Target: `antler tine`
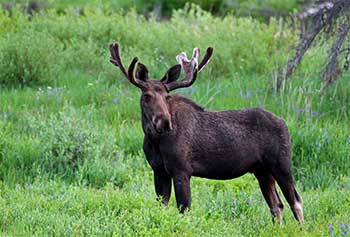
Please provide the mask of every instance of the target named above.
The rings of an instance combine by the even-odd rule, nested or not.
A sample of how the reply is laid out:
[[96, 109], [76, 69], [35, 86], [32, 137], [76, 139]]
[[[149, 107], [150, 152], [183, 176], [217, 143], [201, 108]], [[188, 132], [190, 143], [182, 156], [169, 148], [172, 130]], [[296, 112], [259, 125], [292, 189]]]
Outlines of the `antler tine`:
[[176, 57], [176, 59], [181, 65], [184, 71], [185, 76], [183, 80], [181, 81], [175, 81], [165, 85], [168, 91], [170, 91], [179, 88], [187, 87], [193, 84], [195, 80], [197, 75], [198, 65], [198, 61], [199, 49], [195, 48], [193, 52], [193, 54], [191, 60], [188, 60], [185, 52], [183, 52]]
[[119, 52], [119, 45], [117, 43], [113, 43], [109, 45], [110, 55], [111, 53], [110, 62], [112, 63], [116, 66], [119, 67], [123, 74], [128, 78], [128, 75], [122, 63]]
[[188, 87], [192, 85], [195, 81], [197, 77], [198, 72], [200, 72], [209, 61], [213, 53], [213, 47], [208, 47], [205, 55], [198, 67], [198, 64], [199, 48], [195, 48], [193, 52], [192, 59], [190, 60], [187, 59], [186, 53], [182, 53], [176, 57], [177, 61], [181, 64], [184, 71], [185, 76], [183, 80], [181, 81], [175, 81], [168, 84], [166, 84], [166, 86], [169, 92], [170, 91], [179, 88]]
[[129, 66], [128, 71], [128, 78], [131, 83], [139, 87], [140, 88], [142, 88], [139, 84], [134, 77], [134, 72], [135, 66], [138, 60], [137, 56], [136, 58], [135, 56]]
[[142, 82], [139, 80], [134, 78], [134, 72], [135, 66], [138, 60], [138, 58], [136, 57], [134, 57], [128, 68], [128, 73], [122, 63], [119, 52], [119, 46], [117, 43], [113, 43], [109, 45], [110, 55], [111, 53], [110, 62], [112, 63], [116, 66], [120, 68], [121, 71], [130, 82], [141, 89], [142, 89], [145, 87], [143, 82]]
[[200, 72], [210, 60], [213, 54], [214, 49], [212, 47], [208, 47], [206, 51], [206, 53], [199, 65], [198, 68], [198, 72]]

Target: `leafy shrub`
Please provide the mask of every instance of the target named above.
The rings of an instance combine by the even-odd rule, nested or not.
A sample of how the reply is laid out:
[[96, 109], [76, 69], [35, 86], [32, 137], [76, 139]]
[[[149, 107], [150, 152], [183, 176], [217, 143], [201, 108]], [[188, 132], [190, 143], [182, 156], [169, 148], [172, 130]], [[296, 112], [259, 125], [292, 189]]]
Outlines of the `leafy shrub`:
[[40, 176], [51, 178], [57, 177], [72, 182], [97, 186], [102, 186], [107, 182], [111, 182], [121, 187], [127, 178], [126, 171], [122, 161], [123, 153], [117, 149], [115, 139], [112, 132], [108, 128], [95, 125], [86, 119], [84, 119], [80, 113], [73, 109], [66, 109], [57, 115], [53, 115], [49, 117], [28, 115], [23, 120], [24, 127], [22, 137], [10, 139], [13, 144], [8, 148], [2, 162], [3, 170], [7, 170], [5, 175], [17, 172], [23, 174], [19, 178], [26, 177], [30, 179]]
[[28, 15], [22, 13], [22, 11], [17, 7], [12, 7], [11, 9], [11, 13], [2, 9], [0, 4], [0, 37], [2, 37], [6, 35], [7, 34], [16, 32], [21, 31], [29, 27]]
[[103, 68], [102, 65], [104, 65], [106, 60], [110, 56], [104, 55], [108, 50], [101, 48], [97, 45], [97, 42], [90, 39], [86, 41], [79, 40], [73, 38], [70, 43], [69, 48], [68, 46], [64, 52], [64, 66], [70, 68], [78, 69], [82, 70], [87, 73], [94, 74], [98, 74], [103, 72]]
[[127, 65], [135, 55], [148, 66], [153, 77], [160, 77], [165, 73], [166, 69], [176, 63], [175, 56], [184, 50], [190, 53], [195, 46], [199, 46], [204, 51], [206, 47], [213, 46], [215, 50], [215, 55], [210, 67], [215, 74], [229, 77], [233, 72], [252, 73], [269, 73], [284, 62], [288, 56], [288, 50], [297, 37], [281, 21], [273, 20], [267, 25], [251, 18], [236, 18], [232, 16], [221, 18], [214, 17], [209, 13], [194, 5], [187, 5], [186, 9], [175, 11], [169, 22], [158, 22], [153, 18], [147, 19], [133, 11], [126, 13], [104, 12], [100, 9], [85, 9], [84, 15], [77, 14], [75, 9], [67, 9], [65, 14], [58, 15], [55, 11], [35, 16], [32, 22], [32, 27], [38, 31], [46, 31], [63, 43], [65, 48], [65, 61], [72, 67], [101, 68], [101, 72], [108, 68], [112, 68], [108, 60], [108, 43], [115, 41], [119, 42], [121, 46], [123, 61]]
[[50, 35], [44, 32], [38, 32], [31, 30], [24, 30], [19, 32], [8, 34], [1, 38], [0, 39], [0, 84], [7, 85], [12, 85], [47, 84], [52, 84], [58, 76], [58, 70], [60, 66], [62, 45]]

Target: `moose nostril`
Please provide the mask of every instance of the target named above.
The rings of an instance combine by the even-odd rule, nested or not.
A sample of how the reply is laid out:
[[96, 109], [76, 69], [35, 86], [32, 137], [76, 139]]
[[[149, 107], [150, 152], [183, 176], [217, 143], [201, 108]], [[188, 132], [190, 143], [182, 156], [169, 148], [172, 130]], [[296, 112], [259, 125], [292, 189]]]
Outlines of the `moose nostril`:
[[155, 128], [158, 131], [156, 132], [161, 132], [168, 131], [172, 130], [172, 125], [170, 120], [168, 119], [163, 118], [159, 117], [155, 117], [157, 118], [152, 119], [153, 124]]
[[168, 131], [172, 130], [172, 127], [170, 122], [167, 118], [165, 121], [164, 119], [164, 129]]

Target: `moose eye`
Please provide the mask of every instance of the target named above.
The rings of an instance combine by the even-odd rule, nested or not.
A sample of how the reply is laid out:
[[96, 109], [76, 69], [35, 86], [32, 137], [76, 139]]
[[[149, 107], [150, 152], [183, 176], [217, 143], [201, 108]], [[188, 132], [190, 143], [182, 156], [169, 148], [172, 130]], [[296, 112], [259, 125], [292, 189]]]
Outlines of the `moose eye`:
[[143, 99], [145, 102], [149, 102], [151, 98], [152, 97], [148, 94], [144, 94], [143, 97]]
[[158, 92], [162, 92], [162, 89], [159, 87], [155, 87], [155, 91]]

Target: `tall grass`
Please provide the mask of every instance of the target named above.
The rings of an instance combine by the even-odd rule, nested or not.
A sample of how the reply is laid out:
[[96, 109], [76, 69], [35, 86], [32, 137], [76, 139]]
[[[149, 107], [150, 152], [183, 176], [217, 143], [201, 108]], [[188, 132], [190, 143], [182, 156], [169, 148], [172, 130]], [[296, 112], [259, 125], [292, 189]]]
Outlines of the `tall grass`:
[[[215, 17], [195, 6], [175, 11], [170, 21], [160, 22], [153, 18], [147, 19], [133, 11], [121, 12], [86, 7], [83, 14], [71, 8], [59, 13], [53, 10], [37, 13], [30, 19], [19, 10], [14, 10], [12, 16], [0, 11], [0, 58], [4, 58], [0, 75], [0, 214], [0, 231], [5, 235], [95, 235], [103, 233], [113, 235], [196, 236], [200, 235], [237, 236], [324, 236], [341, 233], [345, 231], [349, 218], [348, 212], [350, 181], [349, 177], [350, 131], [349, 125], [350, 87], [347, 74], [321, 95], [320, 67], [326, 54], [325, 46], [321, 44], [307, 56], [293, 78], [277, 93], [271, 90], [276, 69], [282, 66], [292, 51], [296, 33], [285, 22], [273, 20], [267, 25], [251, 18]], [[120, 42], [123, 61], [127, 64], [134, 55], [149, 67], [152, 78], [160, 78], [170, 66], [176, 63], [174, 57], [182, 51], [191, 52], [195, 45], [203, 50], [212, 45], [215, 50], [213, 59], [191, 88], [181, 89], [177, 91], [211, 110], [237, 109], [249, 107], [262, 107], [285, 119], [291, 133], [293, 148], [293, 173], [304, 198], [306, 218], [305, 230], [296, 229], [291, 214], [286, 208], [286, 225], [278, 229], [270, 224], [269, 211], [251, 174], [237, 180], [224, 182], [193, 178], [193, 212], [180, 217], [176, 212], [173, 198], [169, 210], [164, 210], [154, 199], [152, 173], [142, 153], [142, 130], [140, 124], [139, 90], [131, 85], [108, 61], [108, 42]], [[26, 84], [18, 80], [22, 69], [19, 65], [35, 69], [27, 77]]]

